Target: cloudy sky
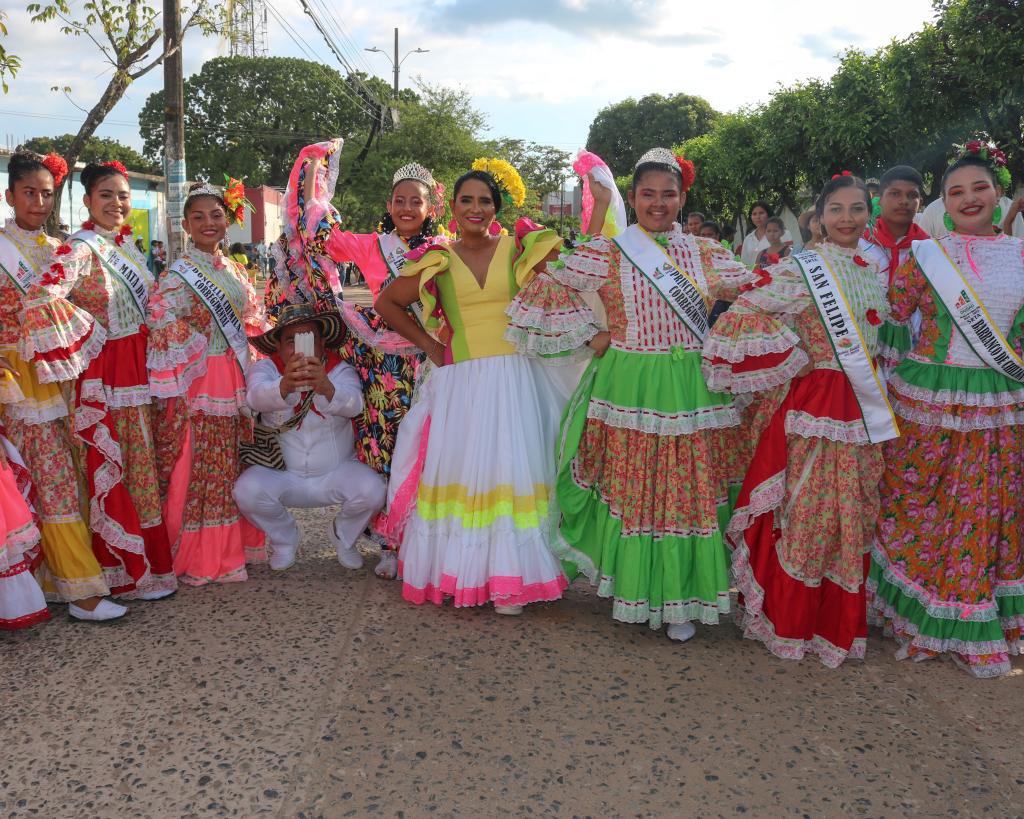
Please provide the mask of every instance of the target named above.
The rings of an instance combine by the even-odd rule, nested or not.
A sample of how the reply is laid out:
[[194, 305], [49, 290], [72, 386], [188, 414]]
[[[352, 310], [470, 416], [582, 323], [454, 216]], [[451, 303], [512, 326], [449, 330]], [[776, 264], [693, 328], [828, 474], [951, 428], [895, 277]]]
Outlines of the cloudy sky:
[[[601, 107], [633, 95], [684, 92], [704, 96], [719, 110], [728, 111], [767, 100], [774, 88], [808, 78], [831, 76], [839, 53], [850, 46], [870, 50], [915, 31], [932, 18], [931, 0], [825, 0], [696, 2], [680, 0], [437, 0], [417, 3], [386, 0], [308, 0], [330, 20], [328, 27], [354, 65], [391, 81], [390, 64], [384, 56], [362, 50], [375, 45], [391, 53], [394, 27], [400, 27], [401, 54], [420, 47], [430, 52], [408, 56], [401, 79], [466, 88], [489, 120], [489, 135], [519, 137], [573, 151], [585, 142], [590, 122]], [[87, 38], [65, 38], [54, 25], [29, 24], [23, 1], [4, 0], [10, 34], [6, 47], [23, 59], [23, 67], [7, 96], [0, 96], [0, 144], [16, 143], [27, 137], [76, 131], [87, 109], [97, 100], [110, 73]], [[298, 0], [268, 0], [270, 55], [309, 56], [337, 65]], [[132, 87], [97, 133], [139, 146], [137, 115], [147, 96], [163, 83], [159, 67]], [[205, 60], [226, 52], [225, 43], [192, 35], [186, 44], [185, 75], [196, 72]], [[49, 89], [53, 86], [71, 86], [70, 98]], [[85, 0], [71, 0], [72, 7], [80, 7]]]

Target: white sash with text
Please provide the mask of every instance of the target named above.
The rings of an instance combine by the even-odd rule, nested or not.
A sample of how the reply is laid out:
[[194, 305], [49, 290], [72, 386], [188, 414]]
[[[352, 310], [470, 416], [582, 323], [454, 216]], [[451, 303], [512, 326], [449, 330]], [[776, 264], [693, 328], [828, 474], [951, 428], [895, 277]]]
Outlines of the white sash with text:
[[91, 249], [106, 270], [120, 282], [129, 292], [142, 318], [146, 317], [149, 295], [147, 278], [139, 269], [138, 264], [132, 261], [123, 254], [117, 244], [105, 239], [94, 231], [81, 230], [71, 236], [69, 241], [81, 241]]
[[242, 321], [224, 290], [196, 265], [184, 258], [180, 258], [171, 265], [170, 271], [179, 275], [196, 295], [210, 311], [216, 324], [234, 353], [243, 372], [247, 369], [250, 360], [249, 345]]
[[630, 261], [656, 289], [687, 327], [703, 342], [709, 331], [708, 312], [704, 294], [693, 276], [679, 267], [663, 248], [642, 228], [634, 223], [612, 240]]
[[792, 255], [804, 277], [822, 321], [828, 333], [838, 361], [860, 406], [863, 424], [870, 442], [877, 443], [899, 437], [900, 433], [893, 410], [887, 398], [885, 388], [876, 370], [860, 329], [854, 318], [850, 305], [836, 275], [824, 257], [815, 251], [805, 251]]
[[952, 317], [954, 322], [971, 348], [986, 365], [1015, 381], [1024, 383], [1024, 362], [1012, 348], [988, 312], [984, 303], [947, 253], [939, 241], [934, 239], [914, 241], [912, 245], [915, 259], [927, 279]]

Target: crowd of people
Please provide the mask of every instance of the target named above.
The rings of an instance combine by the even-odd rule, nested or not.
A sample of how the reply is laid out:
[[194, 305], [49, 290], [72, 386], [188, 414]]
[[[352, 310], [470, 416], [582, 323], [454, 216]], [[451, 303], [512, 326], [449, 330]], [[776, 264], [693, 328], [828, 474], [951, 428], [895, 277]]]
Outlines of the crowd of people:
[[[347, 570], [363, 565], [357, 542], [365, 533], [382, 547], [376, 574], [399, 579], [406, 602], [494, 607], [496, 614], [519, 615], [529, 603], [558, 600], [575, 577], [584, 575], [620, 622], [647, 624], [681, 643], [728, 615], [778, 658], [816, 656], [829, 668], [865, 655], [869, 623], [881, 625], [902, 659], [951, 658], [976, 677], [1001, 676], [1024, 647], [1024, 449], [1024, 241], [1011, 236], [1021, 204], [999, 198], [1011, 189], [1002, 150], [981, 138], [958, 147], [941, 181], [942, 197], [920, 214], [925, 182], [913, 167], [889, 168], [873, 189], [846, 170], [825, 181], [809, 213], [801, 216], [802, 248], [764, 201], [750, 208], [750, 230], [734, 252], [724, 228], [696, 211], [679, 221], [698, 168], [662, 147], [638, 157], [626, 198], [634, 223], [601, 158], [582, 153], [576, 167], [585, 181], [583, 233], [570, 241], [524, 218], [505, 231], [496, 220], [507, 203], [523, 204], [524, 185], [513, 167], [499, 159], [478, 159], [447, 195], [425, 167], [412, 162], [395, 171], [379, 231], [353, 234], [332, 205], [342, 140], [309, 145], [297, 158], [286, 193], [286, 231], [272, 248], [274, 271], [263, 294], [255, 292], [241, 248], [223, 248], [228, 225], [245, 215], [237, 190], [194, 184], [184, 203], [185, 251], [157, 277], [131, 238], [128, 175], [117, 162], [89, 164], [81, 175], [90, 220], [63, 242], [43, 230], [67, 168], [59, 157], [14, 153], [5, 198], [16, 214], [0, 230], [0, 352], [3, 449], [0, 453], [0, 629], [30, 627], [50, 617], [47, 601], [65, 601], [71, 617], [92, 622], [123, 617], [127, 600], [158, 601], [186, 585], [243, 581], [254, 561], [284, 573], [295, 563], [301, 537], [290, 507], [338, 507], [325, 537]], [[343, 300], [350, 265], [356, 266], [374, 295], [371, 309]], [[456, 231], [437, 229], [447, 203]]]

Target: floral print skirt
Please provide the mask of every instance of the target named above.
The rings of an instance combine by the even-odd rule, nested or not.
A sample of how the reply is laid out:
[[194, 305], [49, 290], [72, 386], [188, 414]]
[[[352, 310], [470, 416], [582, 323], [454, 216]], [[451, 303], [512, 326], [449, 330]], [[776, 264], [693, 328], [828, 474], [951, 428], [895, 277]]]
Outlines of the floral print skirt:
[[958, 431], [899, 419], [903, 436], [885, 445], [886, 470], [881, 485], [881, 508], [872, 560], [870, 584], [872, 614], [900, 644], [898, 656], [924, 659], [946, 653], [976, 677], [998, 676], [1010, 670], [1009, 656], [1024, 650], [1024, 491], [1024, 426], [1012, 425]]
[[699, 352], [633, 352], [613, 347], [590, 364], [568, 406], [562, 423], [556, 497], [561, 511], [560, 531], [554, 547], [571, 577], [581, 573], [597, 586], [599, 595], [613, 599], [612, 618], [623, 622], [646, 623], [652, 628], [692, 621], [713, 624], [729, 610], [729, 556], [722, 536], [746, 460], [738, 412], [726, 396], [709, 391], [701, 374]]

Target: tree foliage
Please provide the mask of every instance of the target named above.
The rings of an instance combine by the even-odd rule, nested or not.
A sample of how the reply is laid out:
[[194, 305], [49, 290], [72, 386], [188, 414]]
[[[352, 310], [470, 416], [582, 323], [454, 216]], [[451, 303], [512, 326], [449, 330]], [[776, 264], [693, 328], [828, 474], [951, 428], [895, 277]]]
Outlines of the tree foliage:
[[[67, 149], [65, 156], [70, 166], [74, 166], [90, 137], [124, 95], [130, 84], [163, 62], [168, 53], [180, 49], [186, 32], [194, 27], [209, 33], [216, 29], [216, 21], [210, 18], [214, 12], [216, 0], [193, 0], [182, 4], [181, 39], [164, 46], [160, 23], [162, 8], [152, 0], [87, 0], [79, 5], [68, 0], [48, 0], [40, 3], [31, 3], [27, 7], [33, 23], [50, 24], [56, 21], [63, 35], [89, 39], [97, 49], [97, 56], [114, 69], [100, 98], [89, 111]], [[50, 221], [55, 221], [60, 210], [61, 188], [56, 191], [54, 210]], [[65, 86], [52, 90], [68, 92], [72, 88]]]
[[822, 183], [834, 173], [847, 169], [865, 176], [877, 175], [894, 164], [908, 164], [920, 169], [928, 182], [930, 198], [939, 195], [938, 183], [948, 161], [951, 145], [984, 130], [1007, 150], [1014, 180], [1024, 182], [1024, 147], [1021, 140], [1024, 85], [1014, 67], [1024, 65], [1024, 2], [1020, 0], [935, 0], [936, 19], [905, 40], [895, 40], [872, 54], [854, 49], [847, 50], [829, 82], [812, 81], [780, 89], [764, 105], [717, 118], [708, 134], [675, 143], [697, 165], [697, 181], [690, 195], [690, 206], [732, 221], [742, 215], [753, 200], [760, 198], [796, 209], [809, 202]]
[[[199, 73], [184, 80], [185, 146], [189, 176], [220, 181], [226, 172], [253, 185], [285, 186], [295, 156], [305, 145], [340, 135], [347, 140], [369, 127], [371, 118], [353, 83], [329, 66], [301, 59], [274, 57], [258, 58], [222, 57], [205, 62]], [[139, 116], [144, 155], [153, 161], [161, 160], [164, 140], [163, 90], [150, 94]]]
[[[15, 55], [8, 52], [2, 42], [0, 42], [0, 87], [6, 95], [9, 89], [7, 79], [14, 79], [21, 65], [21, 60]], [[8, 31], [4, 22], [7, 17], [7, 12], [0, 11], [0, 37], [4, 37], [8, 36]]]
[[[120, 161], [128, 170], [151, 174], [160, 174], [160, 168], [133, 149], [112, 139], [92, 136], [78, 154], [81, 162], [95, 162]], [[28, 140], [24, 145], [29, 149], [43, 154], [54, 152], [66, 157], [68, 149], [75, 137], [71, 133], [55, 137], [40, 136]]]
[[666, 97], [659, 94], [647, 95], [638, 100], [630, 98], [601, 109], [590, 126], [586, 147], [602, 157], [615, 174], [623, 174], [631, 170], [637, 159], [651, 147], [675, 145], [708, 132], [719, 115], [704, 98], [681, 93]]

